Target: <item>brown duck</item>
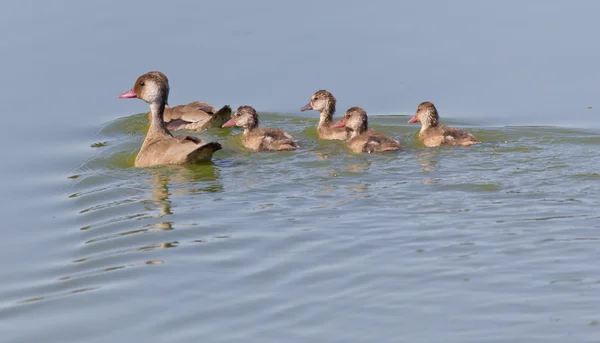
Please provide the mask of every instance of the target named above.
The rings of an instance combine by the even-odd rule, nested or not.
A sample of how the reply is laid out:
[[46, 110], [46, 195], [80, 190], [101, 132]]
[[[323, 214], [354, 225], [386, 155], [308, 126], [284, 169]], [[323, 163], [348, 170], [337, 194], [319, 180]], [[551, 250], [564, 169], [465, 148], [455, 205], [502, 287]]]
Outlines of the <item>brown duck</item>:
[[346, 140], [348, 137], [348, 132], [343, 128], [336, 128], [332, 127], [333, 121], [333, 115], [336, 109], [336, 98], [329, 91], [323, 90], [319, 90], [313, 94], [309, 103], [300, 109], [301, 112], [312, 110], [320, 111], [320, 119], [317, 128], [318, 138], [330, 140]]
[[[165, 104], [164, 119], [167, 129], [172, 130], [177, 130], [200, 131], [206, 130], [212, 127], [220, 127], [231, 118], [231, 109], [227, 104], [218, 110], [210, 104], [203, 102], [198, 101], [187, 104], [173, 107]], [[149, 119], [151, 118], [151, 113], [148, 113]]]
[[401, 150], [400, 143], [396, 140], [383, 134], [368, 128], [368, 119], [366, 111], [359, 107], [353, 107], [348, 109], [343, 118], [338, 122], [332, 125], [333, 128], [344, 128], [348, 133], [348, 137], [347, 142], [350, 149], [356, 153], [370, 153]]
[[172, 136], [165, 124], [163, 117], [169, 93], [169, 85], [167, 77], [161, 72], [153, 71], [140, 76], [132, 89], [121, 94], [118, 98], [139, 98], [150, 105], [150, 127], [135, 161], [135, 167], [147, 167], [159, 165], [193, 163], [210, 161], [214, 152], [221, 149], [221, 144], [214, 142], [206, 143], [195, 137], [184, 135]]
[[256, 110], [250, 106], [240, 106], [229, 121], [222, 126], [223, 128], [236, 126], [244, 128], [242, 141], [245, 147], [254, 151], [285, 151], [294, 150], [299, 147], [291, 135], [279, 129], [265, 129], [259, 128], [259, 119]]
[[407, 124], [412, 124], [417, 122], [421, 122], [421, 129], [419, 133], [419, 138], [426, 147], [436, 147], [444, 145], [463, 146], [469, 146], [480, 143], [473, 135], [457, 128], [443, 126], [439, 124], [439, 118], [438, 111], [432, 102], [422, 102], [418, 107], [414, 117], [409, 120]]

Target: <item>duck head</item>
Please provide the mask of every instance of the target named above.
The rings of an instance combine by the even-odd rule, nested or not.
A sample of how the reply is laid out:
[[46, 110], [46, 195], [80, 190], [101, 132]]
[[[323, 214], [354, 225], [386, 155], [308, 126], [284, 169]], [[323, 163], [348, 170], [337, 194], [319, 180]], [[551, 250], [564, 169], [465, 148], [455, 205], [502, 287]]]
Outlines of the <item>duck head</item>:
[[331, 126], [334, 128], [344, 128], [351, 133], [351, 137], [365, 133], [368, 129], [368, 119], [366, 111], [359, 107], [353, 107], [348, 109], [342, 119], [336, 123]]
[[326, 90], [319, 90], [313, 94], [309, 103], [304, 106], [299, 110], [302, 112], [311, 110], [315, 110], [321, 112], [325, 111], [331, 114], [335, 112], [336, 103], [336, 99], [333, 94]]
[[162, 73], [157, 71], [153, 71], [140, 76], [135, 83], [134, 88], [119, 95], [119, 98], [138, 98], [150, 104], [155, 103], [166, 103], [169, 95], [169, 85], [168, 78]]
[[415, 114], [408, 122], [408, 124], [412, 124], [420, 121], [422, 125], [422, 129], [433, 127], [438, 126], [439, 116], [437, 110], [433, 103], [429, 102], [423, 102], [419, 104]]
[[258, 115], [255, 109], [251, 106], [240, 106], [235, 112], [230, 120], [221, 126], [224, 128], [236, 126], [241, 127], [246, 131], [248, 131], [258, 127], [259, 123]]

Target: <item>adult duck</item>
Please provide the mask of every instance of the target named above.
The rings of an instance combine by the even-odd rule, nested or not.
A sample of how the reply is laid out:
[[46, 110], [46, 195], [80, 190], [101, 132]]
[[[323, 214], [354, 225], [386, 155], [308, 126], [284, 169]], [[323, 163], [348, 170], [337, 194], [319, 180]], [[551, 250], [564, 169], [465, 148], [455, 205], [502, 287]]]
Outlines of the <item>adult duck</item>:
[[282, 130], [269, 128], [265, 129], [259, 127], [259, 119], [256, 110], [250, 106], [240, 106], [229, 121], [222, 126], [223, 128], [237, 126], [244, 129], [242, 141], [245, 147], [253, 151], [284, 151], [295, 150], [298, 146], [292, 136]]
[[421, 128], [419, 132], [419, 140], [427, 147], [436, 147], [444, 145], [459, 146], [469, 146], [480, 143], [474, 136], [467, 132], [453, 127], [447, 127], [439, 124], [439, 115], [437, 110], [433, 103], [429, 102], [422, 102], [418, 107], [414, 117], [409, 120], [407, 124], [411, 124], [419, 122], [421, 123]]
[[121, 94], [118, 98], [139, 98], [150, 105], [150, 127], [135, 161], [135, 167], [147, 167], [160, 165], [194, 163], [210, 161], [214, 152], [221, 149], [221, 145], [216, 142], [206, 143], [195, 137], [184, 135], [173, 136], [166, 127], [163, 117], [169, 93], [169, 85], [167, 77], [161, 72], [154, 71], [144, 74], [137, 79], [133, 88]]

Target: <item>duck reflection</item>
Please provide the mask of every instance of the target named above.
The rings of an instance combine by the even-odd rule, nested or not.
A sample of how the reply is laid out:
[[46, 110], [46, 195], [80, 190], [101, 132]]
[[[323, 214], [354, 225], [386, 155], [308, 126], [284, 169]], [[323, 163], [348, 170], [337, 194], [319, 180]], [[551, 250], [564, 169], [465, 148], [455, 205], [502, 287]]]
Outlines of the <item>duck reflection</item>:
[[421, 172], [427, 172], [434, 171], [438, 169], [437, 165], [439, 160], [439, 150], [428, 150], [426, 151], [420, 151], [415, 154], [415, 156], [421, 167]]
[[[130, 254], [136, 252], [145, 253], [178, 247], [180, 243], [170, 232], [164, 236], [144, 235], [142, 233], [172, 231], [176, 222], [172, 214], [177, 211], [172, 202], [172, 195], [194, 195], [202, 193], [222, 192], [224, 187], [220, 181], [220, 171], [217, 164], [208, 165], [170, 166], [142, 170], [137, 176], [147, 179], [146, 183], [150, 185], [150, 193], [147, 199], [140, 203], [144, 208], [143, 213], [139, 213], [139, 208], [132, 214], [102, 220], [95, 224], [86, 225], [80, 232], [85, 236], [94, 236], [84, 242], [86, 246], [81, 252], [86, 255], [72, 260], [75, 266], [57, 280], [63, 282], [111, 273], [133, 267], [164, 264], [164, 259], [148, 259], [149, 255], [143, 254], [143, 260], [131, 261]], [[53, 286], [36, 290], [26, 301], [38, 301], [82, 291], [69, 289], [69, 284], [60, 286], [66, 289], [63, 293], [54, 291]], [[81, 214], [88, 215], [96, 210], [103, 210], [108, 206], [131, 205], [132, 201], [125, 202], [111, 202], [105, 206], [98, 206]], [[134, 247], [127, 241], [132, 239], [132, 235], [136, 235]], [[140, 191], [144, 193], [148, 192], [148, 187], [141, 187], [147, 189], [135, 189], [136, 193]], [[149, 224], [140, 227], [131, 223], [138, 223], [142, 221]], [[110, 261], [107, 266], [104, 261]], [[122, 188], [128, 192], [127, 187]]]
[[[179, 195], [190, 195], [204, 193], [215, 193], [223, 191], [223, 186], [221, 183], [209, 182], [219, 180], [219, 169], [213, 165], [195, 166], [181, 166], [161, 168], [153, 173], [150, 181], [152, 186], [152, 202], [158, 211], [156, 218], [164, 218], [173, 215], [172, 208], [172, 202], [170, 197], [174, 194]], [[173, 230], [173, 221], [160, 221], [150, 224], [152, 232]]]
[[[421, 167], [421, 173], [428, 173], [434, 171], [438, 169], [439, 155], [439, 150], [429, 150], [427, 151], [420, 151], [414, 154]], [[434, 184], [439, 183], [439, 179], [431, 178], [426, 178], [421, 181], [422, 184]]]

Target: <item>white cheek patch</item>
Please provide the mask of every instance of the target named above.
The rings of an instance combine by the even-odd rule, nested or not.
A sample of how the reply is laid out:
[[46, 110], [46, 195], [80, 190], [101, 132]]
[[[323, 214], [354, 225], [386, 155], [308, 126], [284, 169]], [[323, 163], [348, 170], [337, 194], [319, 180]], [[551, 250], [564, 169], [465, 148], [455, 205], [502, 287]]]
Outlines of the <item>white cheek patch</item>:
[[159, 94], [158, 87], [156, 86], [157, 85], [153, 83], [151, 84], [147, 84], [146, 91], [145, 89], [146, 97], [152, 101], [154, 101], [158, 98]]

